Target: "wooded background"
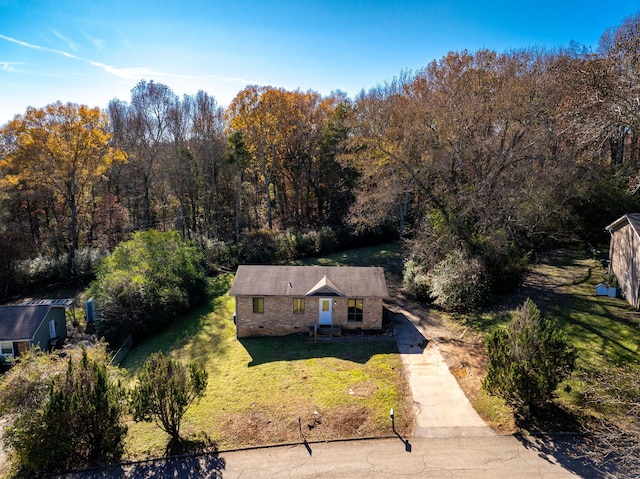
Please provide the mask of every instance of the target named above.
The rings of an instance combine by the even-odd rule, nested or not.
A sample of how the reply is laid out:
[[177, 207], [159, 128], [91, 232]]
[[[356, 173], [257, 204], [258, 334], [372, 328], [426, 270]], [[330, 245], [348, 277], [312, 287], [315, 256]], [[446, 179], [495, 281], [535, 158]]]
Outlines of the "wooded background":
[[453, 52], [415, 72], [400, 72], [397, 77], [351, 99], [339, 91], [325, 97], [313, 91], [292, 91], [266, 86], [247, 86], [225, 110], [205, 91], [180, 98], [164, 84], [141, 80], [127, 100], [113, 99], [105, 110], [80, 105], [55, 103], [40, 109], [29, 108], [0, 129], [0, 296], [7, 296], [35, 282], [80, 275], [133, 231], [150, 228], [175, 229], [204, 247], [213, 263], [286, 261], [290, 255], [309, 254], [347, 242], [394, 238], [406, 241], [412, 279], [428, 273], [453, 254], [477, 262], [477, 271], [486, 275], [493, 292], [509, 286], [531, 253], [566, 241], [606, 242], [604, 227], [620, 215], [638, 208], [635, 192], [640, 184], [640, 15], [635, 15], [603, 34], [596, 52], [574, 44], [559, 50], [526, 49], [500, 53], [487, 50]]

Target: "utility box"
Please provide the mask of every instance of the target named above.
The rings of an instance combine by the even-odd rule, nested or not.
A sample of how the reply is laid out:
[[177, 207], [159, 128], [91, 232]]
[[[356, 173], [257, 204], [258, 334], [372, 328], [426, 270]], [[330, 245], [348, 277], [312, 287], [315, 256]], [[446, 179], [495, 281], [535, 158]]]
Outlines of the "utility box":
[[91, 298], [85, 302], [85, 316], [87, 323], [93, 323], [96, 319], [95, 299]]

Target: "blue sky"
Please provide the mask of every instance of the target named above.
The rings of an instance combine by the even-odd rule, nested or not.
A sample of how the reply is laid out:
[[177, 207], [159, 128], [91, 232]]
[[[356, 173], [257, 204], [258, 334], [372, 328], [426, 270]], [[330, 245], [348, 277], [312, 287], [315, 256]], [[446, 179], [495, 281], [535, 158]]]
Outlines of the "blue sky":
[[326, 95], [339, 88], [352, 96], [398, 75], [404, 69], [415, 71], [453, 51], [487, 48], [500, 52], [534, 46], [565, 47], [572, 41], [594, 48], [605, 29], [640, 11], [640, 0], [574, 0], [502, 2], [466, 1], [318, 0], [314, 1], [200, 0], [165, 1], [161, 0], [0, 0], [0, 126], [30, 106], [41, 107], [58, 100], [103, 107], [113, 98], [129, 101], [131, 89], [142, 79], [164, 83], [180, 95], [206, 91], [225, 107], [247, 84], [263, 84], [289, 89], [314, 90]]

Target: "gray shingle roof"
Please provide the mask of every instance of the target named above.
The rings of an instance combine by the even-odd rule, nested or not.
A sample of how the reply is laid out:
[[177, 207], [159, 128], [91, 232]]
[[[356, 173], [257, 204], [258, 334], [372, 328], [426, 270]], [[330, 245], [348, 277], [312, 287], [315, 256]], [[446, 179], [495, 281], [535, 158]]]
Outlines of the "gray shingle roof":
[[606, 227], [606, 230], [613, 231], [617, 229], [623, 225], [628, 222], [638, 235], [640, 235], [640, 213], [628, 213], [618, 219]]
[[8, 306], [0, 306], [0, 340], [5, 340], [7, 341], [32, 339], [39, 326], [47, 315], [53, 305], [10, 305]]
[[308, 295], [318, 294], [323, 285], [328, 286], [336, 293], [349, 297], [388, 297], [388, 293], [383, 268], [379, 267], [338, 267], [316, 266], [282, 266], [260, 265], [241, 265], [238, 269], [230, 292], [230, 296], [295, 296], [302, 297]]

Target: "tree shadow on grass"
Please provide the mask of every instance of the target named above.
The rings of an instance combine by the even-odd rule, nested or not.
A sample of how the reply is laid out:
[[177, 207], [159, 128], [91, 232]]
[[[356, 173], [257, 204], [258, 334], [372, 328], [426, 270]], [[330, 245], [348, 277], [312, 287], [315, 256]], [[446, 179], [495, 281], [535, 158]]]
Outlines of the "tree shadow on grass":
[[170, 457], [216, 452], [218, 450], [217, 445], [206, 433], [201, 433], [195, 436], [185, 437], [180, 437], [175, 440], [171, 438], [166, 447], [165, 456]]
[[327, 358], [331, 357], [363, 364], [367, 363], [373, 355], [397, 353], [397, 347], [395, 343], [387, 338], [356, 340], [345, 340], [330, 342], [314, 341], [302, 335], [290, 335], [279, 337], [266, 337], [242, 338], [238, 340], [253, 359], [247, 365], [251, 367], [272, 362], [302, 360], [316, 358]]
[[582, 422], [584, 418], [560, 404], [553, 402], [538, 408], [533, 412], [525, 415], [516, 413], [515, 418], [516, 424], [519, 429], [527, 431], [532, 434], [559, 433], [578, 433], [582, 431]]
[[598, 299], [576, 296], [568, 297], [564, 306], [553, 308], [548, 311], [550, 317], [558, 318], [565, 328], [571, 328], [571, 334], [584, 348], [588, 347], [590, 351], [609, 358], [615, 362], [631, 363], [636, 360], [640, 351], [640, 343], [637, 332], [637, 319], [630, 316], [624, 317], [626, 306], [618, 304], [610, 304], [607, 299]]
[[151, 353], [158, 351], [171, 351], [177, 349], [184, 349], [188, 360], [195, 361], [206, 361], [211, 355], [223, 353], [228, 345], [223, 339], [225, 329], [231, 327], [230, 314], [226, 311], [227, 293], [232, 275], [221, 275], [210, 279], [208, 299], [206, 303], [196, 307], [185, 313], [182, 317], [160, 329], [154, 335], [135, 345], [129, 355], [123, 362], [122, 366], [126, 369], [134, 372], [138, 370]]

